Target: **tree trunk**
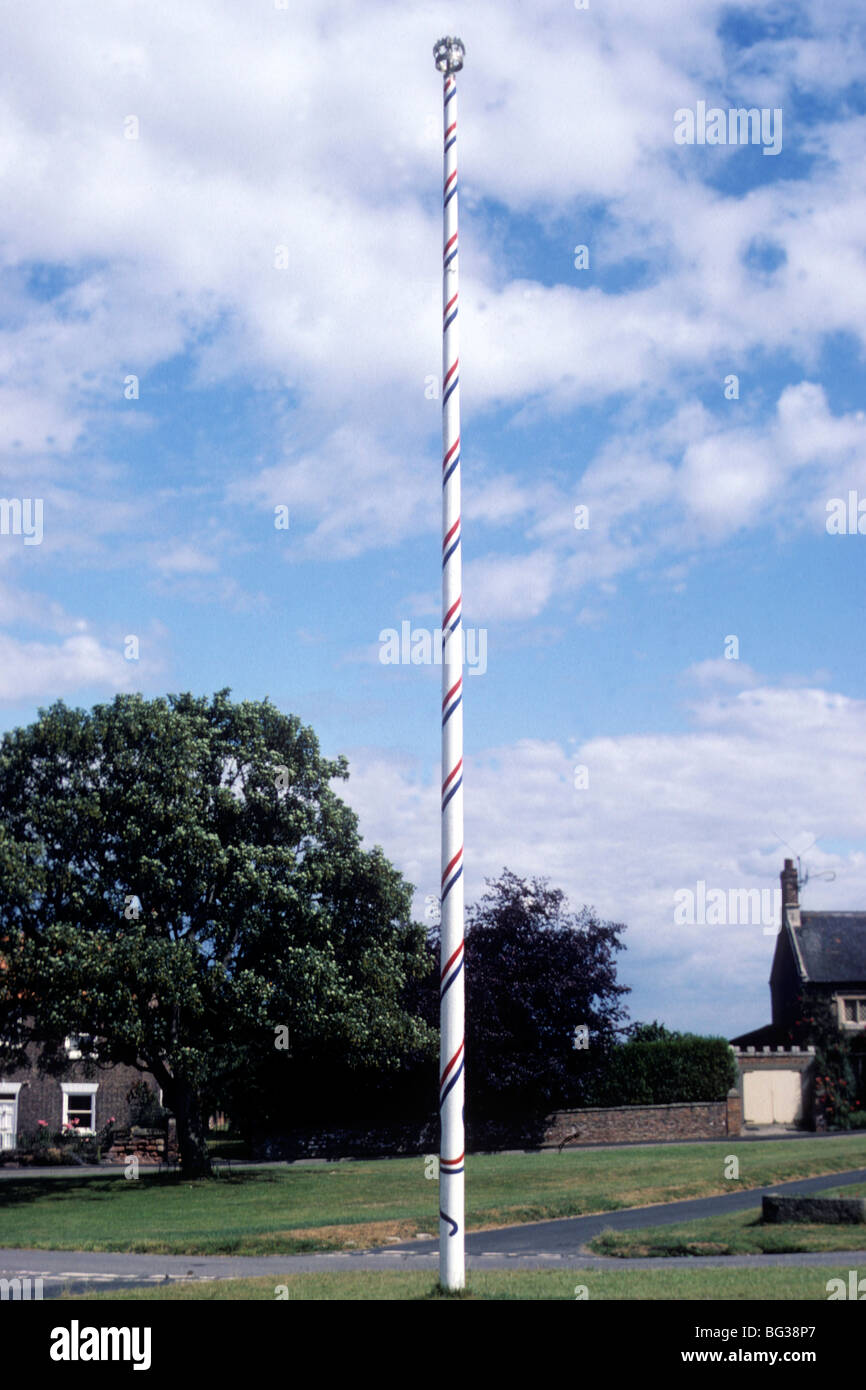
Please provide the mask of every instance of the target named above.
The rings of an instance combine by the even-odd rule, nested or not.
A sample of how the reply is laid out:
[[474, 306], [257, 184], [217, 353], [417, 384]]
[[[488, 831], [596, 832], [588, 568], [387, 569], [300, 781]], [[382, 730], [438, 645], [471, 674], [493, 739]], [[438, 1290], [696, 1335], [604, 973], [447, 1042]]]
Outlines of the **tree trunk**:
[[165, 1098], [176, 1116], [179, 1154], [183, 1177], [195, 1178], [212, 1175], [212, 1162], [207, 1148], [206, 1129], [199, 1100], [191, 1088], [181, 1081], [177, 1081]]

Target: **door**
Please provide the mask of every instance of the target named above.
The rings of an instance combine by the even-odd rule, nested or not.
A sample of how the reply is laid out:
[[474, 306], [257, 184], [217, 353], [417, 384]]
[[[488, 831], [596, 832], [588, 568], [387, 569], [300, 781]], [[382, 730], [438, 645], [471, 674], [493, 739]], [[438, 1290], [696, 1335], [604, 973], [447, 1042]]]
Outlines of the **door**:
[[745, 1123], [768, 1125], [773, 1123], [773, 1100], [771, 1072], [754, 1070], [743, 1074], [743, 1118]]
[[801, 1073], [794, 1071], [778, 1071], [773, 1073], [773, 1123], [791, 1124], [800, 1120], [802, 1116], [802, 1098]]
[[0, 1099], [0, 1149], [5, 1150], [14, 1148], [16, 1139], [15, 1126], [16, 1099]]
[[802, 1117], [802, 1081], [800, 1072], [791, 1070], [755, 1070], [743, 1074], [743, 1122], [762, 1125], [798, 1123]]

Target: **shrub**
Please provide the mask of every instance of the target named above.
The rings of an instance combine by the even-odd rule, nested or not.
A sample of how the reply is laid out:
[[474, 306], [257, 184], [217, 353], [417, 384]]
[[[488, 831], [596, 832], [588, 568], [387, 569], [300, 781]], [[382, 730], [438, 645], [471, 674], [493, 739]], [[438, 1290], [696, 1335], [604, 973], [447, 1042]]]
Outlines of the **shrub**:
[[129, 1107], [131, 1125], [146, 1128], [165, 1128], [169, 1112], [159, 1102], [158, 1097], [145, 1081], [139, 1080], [130, 1089], [126, 1097]]
[[726, 1039], [683, 1034], [656, 1041], [631, 1040], [614, 1049], [606, 1074], [593, 1103], [607, 1105], [667, 1104], [679, 1102], [707, 1102], [724, 1100], [732, 1086], [737, 1084], [738, 1074], [735, 1060]]
[[66, 1125], [59, 1131], [52, 1131], [42, 1122], [37, 1130], [20, 1133], [15, 1152], [19, 1161], [35, 1165], [98, 1163], [102, 1154], [111, 1146], [115, 1132], [114, 1124], [110, 1122], [94, 1134], [82, 1133], [73, 1125]]

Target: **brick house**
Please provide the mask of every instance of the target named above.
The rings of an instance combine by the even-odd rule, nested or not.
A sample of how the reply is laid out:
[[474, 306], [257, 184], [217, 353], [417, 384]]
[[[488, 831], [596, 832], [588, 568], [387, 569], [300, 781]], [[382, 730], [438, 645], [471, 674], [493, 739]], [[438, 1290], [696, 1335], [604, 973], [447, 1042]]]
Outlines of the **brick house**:
[[805, 1124], [811, 1113], [811, 1091], [814, 1066], [808, 1050], [789, 1047], [790, 1029], [799, 1016], [798, 997], [806, 986], [816, 991], [830, 1002], [842, 1031], [852, 1036], [866, 1029], [866, 911], [816, 911], [800, 908], [798, 872], [792, 860], [786, 858], [781, 875], [782, 919], [770, 973], [772, 1023], [729, 1040], [738, 1053], [745, 1123]]
[[68, 1065], [61, 1076], [50, 1076], [39, 1073], [36, 1063], [38, 1049], [34, 1046], [27, 1049], [30, 1062], [28, 1066], [0, 1074], [0, 1149], [15, 1148], [18, 1134], [36, 1130], [42, 1120], [52, 1132], [77, 1119], [79, 1132], [96, 1132], [113, 1119], [119, 1127], [131, 1124], [130, 1106], [126, 1096], [135, 1083], [144, 1080], [161, 1100], [160, 1089], [152, 1076], [126, 1064], [100, 1067], [96, 1060], [83, 1058], [75, 1039], [67, 1039]]

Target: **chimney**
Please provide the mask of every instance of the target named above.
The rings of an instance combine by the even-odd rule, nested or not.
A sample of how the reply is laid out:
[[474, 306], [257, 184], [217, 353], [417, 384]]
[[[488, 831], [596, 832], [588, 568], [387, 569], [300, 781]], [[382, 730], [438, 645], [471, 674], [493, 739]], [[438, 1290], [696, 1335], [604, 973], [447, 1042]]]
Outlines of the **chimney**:
[[792, 859], [785, 859], [784, 866], [780, 876], [781, 882], [783, 921], [787, 908], [799, 908], [798, 891], [798, 874]]

